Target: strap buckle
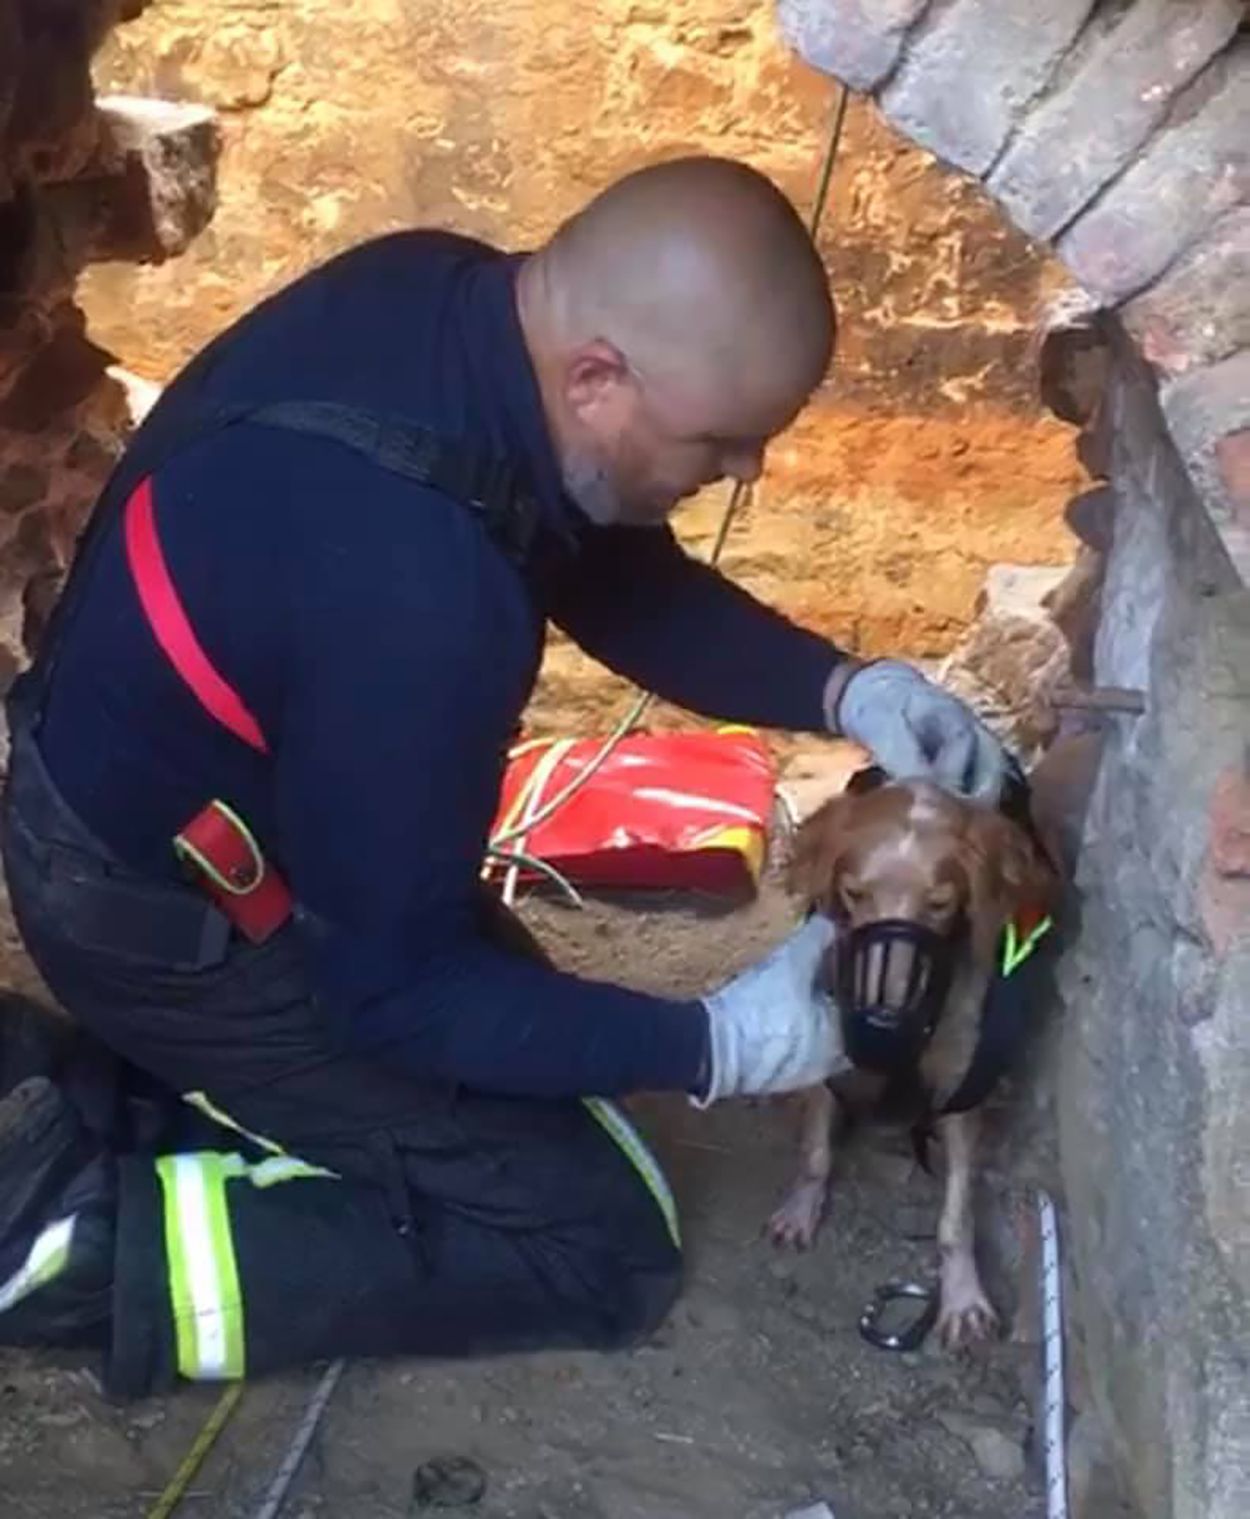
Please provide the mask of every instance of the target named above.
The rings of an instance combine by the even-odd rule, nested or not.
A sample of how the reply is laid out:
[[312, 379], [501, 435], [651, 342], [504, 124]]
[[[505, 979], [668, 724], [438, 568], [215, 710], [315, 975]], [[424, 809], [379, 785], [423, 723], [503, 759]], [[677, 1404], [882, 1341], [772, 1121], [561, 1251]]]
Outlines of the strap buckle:
[[172, 842], [177, 856], [191, 867], [224, 916], [251, 942], [263, 943], [288, 920], [292, 912], [292, 896], [284, 880], [267, 861], [247, 825], [224, 801], [213, 799], [181, 829]]

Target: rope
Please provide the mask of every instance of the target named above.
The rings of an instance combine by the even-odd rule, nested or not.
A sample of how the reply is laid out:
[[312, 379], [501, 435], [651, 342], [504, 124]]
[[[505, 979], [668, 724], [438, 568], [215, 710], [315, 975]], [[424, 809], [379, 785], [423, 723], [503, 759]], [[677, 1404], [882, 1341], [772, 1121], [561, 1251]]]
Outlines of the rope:
[[[654, 693], [640, 690], [628, 709], [591, 759], [566, 785], [522, 822], [506, 826], [490, 840], [492, 850], [524, 836], [552, 815], [592, 778], [620, 743], [641, 720], [655, 699]], [[849, 100], [849, 89], [841, 84], [808, 224], [809, 236], [816, 238], [829, 202], [831, 186]], [[751, 493], [750, 483], [735, 479], [720, 520], [708, 561], [714, 567], [720, 560], [734, 519]]]
[[242, 1395], [243, 1382], [232, 1382], [222, 1393], [169, 1483], [147, 1514], [146, 1519], [168, 1519], [178, 1507], [215, 1442], [233, 1414]]

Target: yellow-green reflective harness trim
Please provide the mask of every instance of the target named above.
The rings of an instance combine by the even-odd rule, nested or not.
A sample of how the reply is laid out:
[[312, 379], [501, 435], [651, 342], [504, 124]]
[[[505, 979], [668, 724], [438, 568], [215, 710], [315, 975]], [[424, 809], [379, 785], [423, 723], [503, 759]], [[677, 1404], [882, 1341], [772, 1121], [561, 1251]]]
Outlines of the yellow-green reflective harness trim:
[[639, 1175], [659, 1208], [674, 1247], [681, 1248], [680, 1229], [675, 1201], [661, 1168], [633, 1125], [616, 1105], [600, 1098], [582, 1098], [583, 1106], [620, 1149]]
[[1053, 927], [1053, 918], [1045, 917], [1028, 933], [1022, 936], [1014, 920], [1008, 922], [1005, 930], [1000, 970], [1003, 977], [1010, 976], [1032, 955], [1042, 940]]

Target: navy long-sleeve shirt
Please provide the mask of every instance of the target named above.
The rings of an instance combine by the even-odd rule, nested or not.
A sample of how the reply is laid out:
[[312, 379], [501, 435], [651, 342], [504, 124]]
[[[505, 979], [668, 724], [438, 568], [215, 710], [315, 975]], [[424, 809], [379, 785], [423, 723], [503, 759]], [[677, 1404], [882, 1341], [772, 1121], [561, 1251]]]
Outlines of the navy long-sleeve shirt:
[[519, 570], [462, 504], [383, 470], [335, 441], [241, 423], [189, 444], [157, 468], [153, 484], [158, 532], [177, 589], [202, 647], [259, 720], [271, 753], [260, 756], [214, 723], [158, 650], [129, 577], [117, 524], [105, 535], [61, 651], [41, 733], [45, 760], [71, 806], [130, 865], [156, 876], [174, 872], [171, 837], [211, 796], [226, 799], [246, 817], [316, 926], [307, 943], [319, 999], [342, 1037], [428, 1076], [495, 1092], [549, 1096], [692, 1088], [707, 1045], [703, 1008], [579, 979], [527, 962], [483, 940], [475, 911], [478, 877], [507, 750], [538, 671], [548, 617], [610, 667], [699, 713], [783, 728], [820, 730], [822, 690], [839, 653], [684, 554], [668, 529], [593, 528], [564, 497], [514, 302], [519, 258], [446, 233], [406, 233], [375, 240], [313, 271], [250, 313], [187, 368], [159, 403], [165, 415], [215, 402], [334, 401], [420, 421], [516, 463], [541, 505], [539, 573]]

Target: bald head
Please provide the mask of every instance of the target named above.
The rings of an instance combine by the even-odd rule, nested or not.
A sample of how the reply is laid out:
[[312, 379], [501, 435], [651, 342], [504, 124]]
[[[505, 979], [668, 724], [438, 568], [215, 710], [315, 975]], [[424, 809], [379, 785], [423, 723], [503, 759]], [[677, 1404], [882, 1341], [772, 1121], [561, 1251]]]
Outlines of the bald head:
[[642, 169], [608, 188], [568, 221], [524, 267], [519, 285], [522, 321], [571, 494], [598, 520], [652, 521], [662, 517], [685, 495], [724, 475], [754, 478], [768, 440], [788, 424], [820, 382], [831, 358], [835, 318], [824, 269], [808, 234], [790, 203], [770, 181], [746, 166], [723, 159], [687, 158]]

